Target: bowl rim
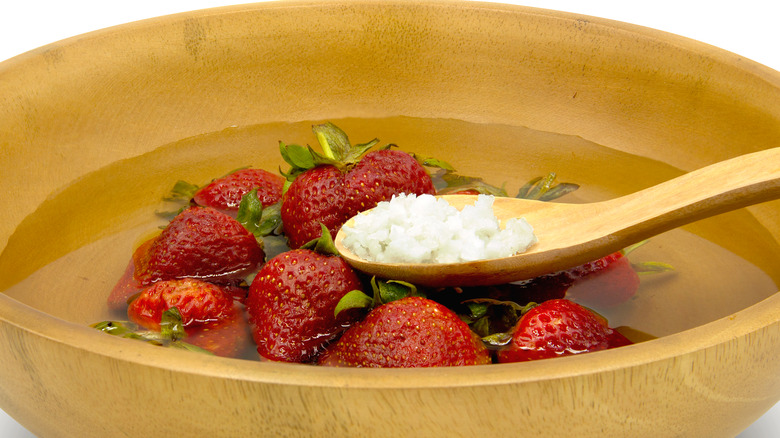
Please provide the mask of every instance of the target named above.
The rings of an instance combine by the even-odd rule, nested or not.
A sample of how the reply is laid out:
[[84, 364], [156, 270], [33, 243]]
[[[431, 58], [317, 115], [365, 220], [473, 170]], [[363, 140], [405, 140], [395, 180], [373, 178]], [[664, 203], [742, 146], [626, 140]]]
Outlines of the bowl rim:
[[687, 46], [694, 46], [705, 51], [710, 57], [725, 57], [732, 61], [739, 61], [742, 68], [757, 74], [763, 73], [764, 79], [780, 86], [780, 74], [772, 68], [751, 59], [716, 46], [688, 37], [642, 25], [608, 18], [535, 6], [503, 3], [499, 0], [417, 0], [413, 2], [406, 0], [341, 0], [331, 3], [314, 0], [267, 0], [259, 3], [241, 3], [203, 8], [151, 17], [118, 24], [67, 37], [24, 52], [0, 61], [0, 69], [25, 58], [39, 53], [57, 45], [78, 44], [85, 38], [99, 38], [103, 35], [119, 31], [129, 31], [136, 27], [156, 26], [170, 20], [183, 20], [192, 18], [239, 13], [255, 10], [286, 8], [322, 8], [341, 5], [360, 6], [412, 7], [417, 6], [501, 11], [511, 13], [522, 12], [526, 14], [552, 17], [574, 21], [586, 20], [589, 24], [603, 26], [629, 33], [637, 33], [647, 37], [663, 39], [666, 43]]
[[[443, 388], [511, 384], [560, 379], [635, 367], [693, 353], [746, 336], [771, 326], [780, 326], [780, 293], [776, 293], [753, 305], [715, 321], [670, 335], [617, 349], [559, 358], [555, 360], [471, 367], [396, 369], [376, 369], [336, 368], [203, 356], [194, 359], [184, 352], [160, 348], [156, 349], [139, 342], [107, 336], [89, 327], [64, 320], [38, 310], [0, 292], [0, 325], [7, 324], [29, 334], [96, 355], [148, 367], [210, 377], [254, 382], [334, 388], [347, 386], [358, 389]], [[511, 12], [522, 12], [572, 20], [586, 18], [595, 24], [630, 33], [639, 33], [646, 37], [659, 38], [670, 44], [683, 44], [691, 48], [705, 49], [709, 56], [728, 62], [740, 61], [740, 68], [780, 87], [780, 75], [775, 70], [722, 49], [666, 32], [619, 21], [539, 8], [498, 3], [451, 0], [431, 0], [424, 3], [428, 6], [489, 9]], [[117, 31], [128, 32], [137, 27], [158, 26], [169, 20], [227, 14], [269, 8], [323, 7], [323, 3], [310, 0], [286, 0], [263, 3], [223, 6], [168, 15], [122, 24], [71, 37], [52, 44], [77, 44], [85, 39], [93, 39]], [[47, 49], [48, 45], [0, 62], [0, 70], [10, 69]], [[403, 1], [347, 0], [351, 5], [372, 5], [383, 4], [401, 7], [409, 4]]]

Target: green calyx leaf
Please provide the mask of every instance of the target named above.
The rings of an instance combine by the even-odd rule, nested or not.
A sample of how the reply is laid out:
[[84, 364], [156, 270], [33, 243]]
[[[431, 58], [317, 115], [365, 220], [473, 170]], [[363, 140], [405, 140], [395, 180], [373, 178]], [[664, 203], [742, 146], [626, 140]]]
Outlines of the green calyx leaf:
[[512, 338], [512, 334], [507, 332], [498, 332], [485, 336], [481, 337], [482, 342], [489, 346], [494, 347], [501, 347], [505, 346], [511, 342]]
[[489, 308], [489, 304], [472, 301], [468, 301], [464, 303], [469, 311], [468, 316], [471, 320], [476, 320], [483, 317], [487, 314]]
[[[649, 261], [645, 262], [632, 262], [631, 265], [632, 269], [639, 275], [646, 275], [674, 271], [675, 269], [672, 265], [662, 262]], [[627, 256], [639, 248], [648, 243], [650, 239], [646, 239], [637, 243], [624, 248], [621, 252], [624, 256]]]
[[481, 178], [465, 176], [452, 172], [444, 171], [437, 174], [438, 178], [445, 184], [436, 192], [439, 194], [449, 194], [466, 191], [474, 191], [480, 194], [490, 195], [507, 198], [508, 194], [504, 188], [491, 185], [487, 183]]
[[325, 156], [333, 160], [341, 160], [349, 153], [351, 146], [348, 137], [345, 132], [330, 122], [318, 125], [313, 125], [312, 129], [322, 149]]
[[637, 274], [641, 275], [656, 274], [666, 272], [674, 271], [675, 269], [672, 265], [662, 262], [654, 262], [650, 261], [650, 262], [631, 263], [631, 266]]
[[553, 171], [545, 176], [532, 179], [521, 187], [516, 197], [524, 199], [530, 199], [542, 201], [550, 201], [561, 197], [578, 189], [579, 185], [571, 183], [555, 183], [557, 176]]
[[263, 211], [263, 206], [258, 197], [256, 187], [243, 196], [239, 204], [236, 219], [240, 223], [251, 233], [257, 237], [261, 237], [260, 228]]
[[292, 182], [297, 176], [306, 171], [323, 164], [338, 164], [337, 162], [321, 155], [308, 146], [304, 147], [299, 145], [292, 144], [288, 145], [280, 141], [280, 152], [284, 161], [288, 163], [291, 167], [289, 171], [285, 172], [280, 169], [280, 173], [285, 177], [288, 182]]
[[522, 305], [512, 301], [504, 301], [486, 298], [477, 298], [462, 302], [468, 312], [459, 314], [460, 318], [470, 326], [472, 330], [483, 339], [497, 333], [510, 332], [521, 316], [537, 305], [536, 303], [532, 302]]
[[262, 237], [277, 233], [282, 225], [281, 214], [281, 202], [264, 207], [258, 198], [257, 189], [253, 189], [242, 197], [238, 210], [236, 218], [242, 225], [260, 241], [262, 241]]
[[168, 195], [163, 197], [163, 201], [173, 204], [167, 207], [166, 210], [158, 210], [154, 212], [157, 216], [169, 221], [171, 220], [185, 209], [189, 207], [192, 199], [200, 187], [194, 184], [179, 179], [174, 185]]
[[194, 352], [212, 355], [215, 354], [205, 349], [195, 345], [191, 344], [178, 340], [172, 342], [167, 346], [170, 348], [180, 349]]
[[380, 280], [375, 277], [373, 277], [371, 281], [372, 289], [374, 293], [374, 305], [376, 306], [410, 296], [426, 296], [420, 292], [414, 284], [398, 280]]
[[174, 306], [163, 312], [160, 325], [160, 332], [164, 340], [176, 341], [185, 338], [187, 335], [184, 328], [181, 314], [177, 307]]
[[111, 335], [127, 338], [145, 340], [140, 334], [136, 333], [138, 327], [133, 324], [133, 325], [129, 327], [129, 323], [118, 321], [103, 321], [98, 323], [92, 324], [92, 327], [98, 330]]
[[378, 143], [378, 139], [374, 139], [367, 143], [352, 145], [345, 132], [333, 124], [328, 122], [326, 123], [312, 126], [313, 132], [322, 150], [322, 154], [317, 152], [309, 146], [304, 146], [279, 142], [281, 157], [291, 166], [289, 171], [285, 172], [280, 169], [280, 173], [290, 182], [294, 181], [297, 176], [306, 171], [321, 165], [331, 165], [344, 170], [356, 164], [366, 152]]
[[312, 129], [323, 151], [324, 156], [333, 161], [341, 164], [336, 167], [341, 167], [353, 164], [359, 161], [362, 156], [372, 147], [378, 143], [379, 139], [374, 139], [367, 143], [360, 144], [352, 146], [346, 133], [338, 127], [330, 122], [318, 125], [314, 125]]
[[169, 347], [213, 355], [211, 352], [200, 347], [181, 341], [185, 336], [181, 322], [181, 317], [177, 309], [173, 312], [164, 312], [161, 326], [162, 330], [160, 332], [147, 330], [141, 328], [133, 323], [125, 321], [103, 321], [90, 325], [94, 328], [104, 333], [114, 336], [141, 341], [156, 346]]
[[[482, 178], [459, 175], [450, 164], [440, 160], [415, 156], [418, 161], [425, 166], [439, 168], [431, 173], [438, 194], [450, 194], [464, 192], [471, 192], [502, 197], [509, 196], [504, 186], [499, 187], [486, 183]], [[556, 173], [550, 173], [545, 176], [532, 179], [521, 187], [516, 197], [526, 199], [545, 201], [556, 199], [578, 189], [579, 185], [570, 183], [555, 183]]]
[[334, 311], [334, 316], [338, 317], [341, 312], [348, 309], [359, 308], [371, 308], [373, 303], [373, 298], [367, 295], [363, 292], [359, 290], [353, 290], [344, 295], [339, 301]]
[[196, 185], [182, 180], [178, 180], [174, 185], [167, 197], [163, 199], [167, 201], [180, 200], [185, 200], [188, 202], [200, 188], [200, 187]]
[[312, 250], [321, 254], [336, 256], [340, 255], [336, 247], [331, 234], [327, 227], [324, 224], [320, 223], [321, 229], [321, 236], [306, 243], [301, 248]]
[[392, 280], [382, 280], [372, 277], [371, 282], [373, 297], [359, 290], [355, 290], [345, 294], [337, 304], [335, 311], [336, 316], [343, 310], [354, 308], [365, 308], [369, 309], [377, 307], [386, 303], [410, 296], [416, 296], [425, 297], [425, 294], [418, 290], [416, 286], [408, 282]]
[[263, 237], [278, 233], [282, 225], [281, 214], [281, 202], [264, 207], [260, 201], [257, 194], [257, 189], [253, 189], [242, 197], [237, 213], [236, 219], [240, 223], [261, 242]]
[[411, 153], [410, 155], [423, 166], [427, 167], [431, 167], [443, 170], [447, 172], [455, 172], [454, 167], [445, 161], [441, 160], [437, 158], [429, 157], [424, 157], [417, 154]]
[[267, 206], [263, 209], [258, 230], [259, 234], [262, 236], [268, 236], [274, 234], [279, 234], [282, 226], [281, 211], [281, 202]]
[[292, 144], [286, 144], [280, 141], [279, 144], [282, 158], [295, 169], [309, 169], [315, 167], [316, 163], [310, 148]]

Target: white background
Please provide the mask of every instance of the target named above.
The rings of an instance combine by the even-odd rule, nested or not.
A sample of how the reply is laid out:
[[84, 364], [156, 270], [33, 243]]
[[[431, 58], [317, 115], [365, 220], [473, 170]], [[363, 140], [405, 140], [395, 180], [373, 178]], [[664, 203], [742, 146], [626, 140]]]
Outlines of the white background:
[[[502, 2], [559, 10], [612, 19], [659, 29], [701, 41], [733, 52], [780, 71], [780, 30], [776, 0], [711, 1], [657, 0], [650, 2], [637, 2], [621, 0], [526, 0], [506, 0]], [[242, 3], [242, 1], [208, 0], [139, 0], [120, 2], [89, 0], [19, 0], [4, 1], [0, 9], [0, 61], [58, 40], [90, 31], [137, 20], [191, 10]], [[780, 403], [738, 437], [743, 438], [780, 438]], [[0, 438], [26, 438], [34, 436], [0, 410]]]

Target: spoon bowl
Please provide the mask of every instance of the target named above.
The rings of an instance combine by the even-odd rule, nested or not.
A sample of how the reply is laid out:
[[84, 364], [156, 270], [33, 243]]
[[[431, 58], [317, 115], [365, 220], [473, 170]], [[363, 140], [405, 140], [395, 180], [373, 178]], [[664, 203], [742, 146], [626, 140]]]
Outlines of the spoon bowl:
[[[635, 193], [605, 201], [585, 204], [555, 203], [497, 196], [493, 206], [496, 217], [502, 222], [510, 218], [523, 217], [530, 223], [539, 241], [528, 250], [508, 257], [457, 263], [380, 263], [360, 258], [343, 244], [344, 233], [341, 229], [335, 239], [336, 247], [347, 262], [358, 270], [383, 278], [408, 281], [415, 284], [434, 287], [492, 285], [528, 279], [566, 269], [591, 261], [668, 230], [711, 216], [780, 197], [780, 148], [772, 148], [713, 164]], [[477, 195], [443, 195], [444, 199], [459, 209], [474, 203]], [[343, 228], [352, 226], [354, 218], [346, 222]], [[370, 210], [360, 214], [371, 214]]]

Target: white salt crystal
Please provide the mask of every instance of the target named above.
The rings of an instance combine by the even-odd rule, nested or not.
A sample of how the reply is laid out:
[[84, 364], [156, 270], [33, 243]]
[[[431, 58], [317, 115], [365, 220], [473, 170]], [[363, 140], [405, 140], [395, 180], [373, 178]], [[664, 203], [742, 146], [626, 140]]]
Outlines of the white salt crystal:
[[442, 199], [429, 195], [400, 194], [385, 202], [380, 202], [371, 212], [358, 215], [351, 227], [342, 227], [345, 236], [342, 243], [362, 259], [388, 263], [451, 263], [505, 257], [524, 251], [538, 241], [530, 224], [523, 218], [508, 219], [503, 229], [492, 208], [495, 197], [488, 195], [479, 195], [474, 205], [465, 206], [461, 212]]

